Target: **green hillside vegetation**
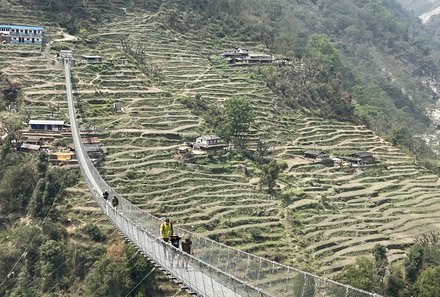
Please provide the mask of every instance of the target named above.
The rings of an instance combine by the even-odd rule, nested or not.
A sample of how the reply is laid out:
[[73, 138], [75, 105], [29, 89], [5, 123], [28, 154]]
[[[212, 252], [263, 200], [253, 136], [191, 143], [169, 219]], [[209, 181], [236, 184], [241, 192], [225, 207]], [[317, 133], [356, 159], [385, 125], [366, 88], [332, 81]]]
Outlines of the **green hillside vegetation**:
[[405, 261], [392, 263], [389, 262], [386, 254], [386, 248], [380, 245], [376, 245], [372, 250], [371, 256], [365, 256], [357, 258], [355, 263], [347, 266], [342, 273], [338, 275], [337, 279], [342, 282], [367, 290], [373, 290], [385, 296], [421, 296], [432, 297], [437, 296], [440, 289], [440, 256], [439, 233], [426, 233], [417, 237], [416, 243], [409, 250], [408, 255]]
[[0, 296], [124, 296], [133, 290], [130, 296], [166, 296], [178, 289], [172, 286], [160, 287], [165, 276], [153, 271], [150, 277], [140, 282], [146, 275], [152, 271], [153, 267], [133, 246], [123, 244], [123, 239], [88, 200], [88, 195], [80, 190], [84, 185], [79, 184], [79, 172], [75, 169], [66, 169], [49, 166], [47, 155], [43, 153], [33, 156], [18, 152], [10, 142], [17, 139], [19, 133], [10, 121], [2, 121], [3, 126], [7, 122], [8, 136], [1, 141], [0, 170], [0, 226]]
[[440, 1], [436, 0], [395, 0], [399, 3], [403, 5], [402, 6], [411, 11], [415, 11], [413, 12], [418, 16], [422, 14], [430, 11], [435, 8], [440, 7]]
[[[53, 37], [60, 38], [58, 24], [64, 25], [52, 12], [64, 10], [71, 18], [69, 30], [80, 39], [56, 41], [43, 51], [30, 47], [1, 47], [0, 52], [6, 59], [1, 59], [3, 99], [19, 103], [22, 118], [67, 118], [62, 71], [51, 63], [60, 48], [72, 48], [78, 57], [92, 52], [102, 55], [105, 62], [100, 65], [78, 64], [72, 69], [81, 126], [95, 126], [107, 153], [99, 169], [111, 186], [132, 202], [158, 216], [170, 216], [177, 225], [246, 251], [333, 278], [355, 262], [356, 256], [369, 255], [378, 243], [386, 249], [387, 264], [400, 265], [417, 234], [438, 229], [438, 176], [421, 164], [438, 171], [437, 158], [421, 137], [434, 131], [424, 109], [433, 105], [432, 90], [420, 80], [437, 74], [433, 45], [425, 40], [426, 30], [391, 2], [369, 1], [297, 1], [289, 4], [282, 1], [220, 1], [149, 2], [90, 1], [70, 2], [87, 10], [68, 9], [67, 1], [59, 1], [56, 8], [44, 12], [41, 5], [54, 5], [52, 1], [6, 1], [25, 4], [42, 13], [31, 22], [45, 25]], [[19, 267], [24, 276], [27, 268], [38, 262], [35, 278], [37, 292], [60, 292], [108, 296], [110, 291], [119, 297], [150, 270], [149, 264], [135, 265], [139, 271], [132, 273], [131, 248], [120, 244], [121, 240], [85, 193], [84, 185], [72, 182], [63, 194], [53, 193], [53, 184], [58, 182], [58, 168], [47, 167], [44, 179], [35, 177], [18, 192], [31, 194], [20, 196], [11, 183], [29, 167], [38, 167], [39, 158], [22, 156], [30, 159], [27, 167], [15, 166], [1, 184], [12, 198], [3, 207], [15, 215], [5, 219], [12, 230], [23, 225], [18, 222], [30, 216], [29, 229], [47, 209], [53, 195], [60, 195], [58, 224], [64, 239], [52, 244], [50, 232], [33, 242], [39, 259]], [[218, 55], [223, 51], [236, 45], [293, 59], [289, 66], [232, 67]], [[234, 150], [200, 155], [178, 156], [175, 149], [205, 133], [216, 133], [234, 142]], [[345, 157], [357, 151], [371, 151], [378, 162], [360, 167], [345, 167], [303, 158], [306, 150], [324, 150], [333, 156]], [[415, 290], [431, 282], [437, 268], [432, 265], [413, 277], [406, 290]], [[4, 17], [11, 22], [26, 23], [26, 9], [9, 4]], [[31, 289], [20, 278], [8, 278], [7, 289], [10, 297]], [[77, 281], [69, 282], [62, 278], [84, 260], [89, 268], [77, 275]], [[11, 249], [18, 238], [2, 242], [0, 248], [16, 253], [7, 259], [18, 259], [24, 248]], [[51, 287], [39, 276], [52, 270], [61, 273]], [[148, 280], [139, 289], [138, 297], [152, 286], [160, 292], [159, 283]], [[73, 251], [84, 245], [91, 255], [72, 259]], [[94, 286], [101, 270], [115, 276], [104, 279], [102, 288]], [[350, 280], [344, 272], [340, 278], [362, 288], [365, 283]], [[115, 102], [122, 103], [123, 111], [120, 115], [112, 109]], [[367, 258], [367, 270], [369, 276], [376, 263]], [[9, 261], [1, 270], [5, 278], [13, 263]], [[379, 292], [387, 290], [379, 281], [372, 287]], [[88, 12], [100, 11], [99, 19], [90, 18]], [[58, 270], [56, 263], [69, 263]], [[20, 12], [21, 17], [11, 15], [11, 11]]]

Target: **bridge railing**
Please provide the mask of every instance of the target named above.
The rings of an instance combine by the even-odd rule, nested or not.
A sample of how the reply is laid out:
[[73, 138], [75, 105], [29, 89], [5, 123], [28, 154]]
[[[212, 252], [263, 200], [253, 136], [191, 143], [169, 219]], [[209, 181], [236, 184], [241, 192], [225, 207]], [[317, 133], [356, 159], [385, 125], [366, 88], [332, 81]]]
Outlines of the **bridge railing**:
[[[148, 256], [201, 296], [227, 297], [232, 296], [267, 297], [272, 296], [325, 297], [380, 297], [374, 294], [345, 285], [260, 257], [235, 249], [178, 227], [174, 228], [179, 235], [188, 234], [191, 238], [195, 252], [194, 256], [186, 254], [179, 250], [173, 248], [159, 239], [159, 227], [162, 220], [146, 212], [125, 199], [110, 187], [101, 176], [86, 153], [77, 129], [76, 118], [74, 108], [69, 108], [73, 137], [78, 160], [83, 177], [95, 200], [102, 210], [119, 229], [137, 246]], [[120, 204], [114, 209], [109, 202], [103, 199], [102, 194], [104, 190], [108, 190], [110, 197], [117, 196]], [[68, 60], [65, 64], [66, 70], [66, 82], [67, 92], [69, 98], [70, 66]], [[73, 106], [73, 99], [70, 93], [70, 101]], [[180, 267], [184, 264], [188, 264], [187, 268]]]

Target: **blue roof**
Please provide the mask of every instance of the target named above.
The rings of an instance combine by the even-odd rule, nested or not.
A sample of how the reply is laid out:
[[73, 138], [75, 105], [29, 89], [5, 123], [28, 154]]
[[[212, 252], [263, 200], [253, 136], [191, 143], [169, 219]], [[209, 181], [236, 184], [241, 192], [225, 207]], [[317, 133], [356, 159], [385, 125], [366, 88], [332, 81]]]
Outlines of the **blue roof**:
[[13, 29], [17, 29], [32, 30], [44, 30], [44, 28], [43, 27], [31, 26], [12, 25], [1, 25], [0, 23], [0, 27], [4, 27]]

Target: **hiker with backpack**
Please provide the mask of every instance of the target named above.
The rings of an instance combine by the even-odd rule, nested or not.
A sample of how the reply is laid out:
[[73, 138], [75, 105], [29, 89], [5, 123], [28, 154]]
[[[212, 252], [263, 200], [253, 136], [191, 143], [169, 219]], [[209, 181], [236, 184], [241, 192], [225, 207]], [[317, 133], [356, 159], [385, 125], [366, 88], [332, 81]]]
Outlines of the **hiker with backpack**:
[[160, 239], [162, 239], [165, 243], [163, 246], [163, 252], [166, 260], [167, 259], [169, 258], [169, 247], [167, 247], [168, 244], [170, 240], [170, 238], [173, 233], [173, 225], [169, 218], [165, 218], [163, 222], [161, 223], [160, 228]]
[[[170, 243], [175, 249], [179, 250], [180, 246], [180, 241], [181, 237], [179, 237], [174, 231], [170, 237]], [[173, 267], [176, 262], [178, 267], [179, 265], [180, 259], [181, 257], [180, 252], [173, 250], [173, 254], [171, 266]]]
[[119, 201], [117, 197], [115, 196], [117, 195], [115, 195], [112, 200], [112, 206], [116, 209], [119, 204]]
[[[187, 234], [183, 237], [183, 241], [181, 243], [181, 248], [184, 254], [193, 255], [194, 255], [191, 238], [189, 234]], [[190, 259], [187, 255], [183, 255], [183, 259], [182, 264], [183, 268], [187, 269], [189, 265], [189, 259]]]
[[160, 226], [160, 237], [163, 241], [168, 242], [170, 238], [173, 233], [173, 225], [169, 218], [165, 218], [165, 219]]

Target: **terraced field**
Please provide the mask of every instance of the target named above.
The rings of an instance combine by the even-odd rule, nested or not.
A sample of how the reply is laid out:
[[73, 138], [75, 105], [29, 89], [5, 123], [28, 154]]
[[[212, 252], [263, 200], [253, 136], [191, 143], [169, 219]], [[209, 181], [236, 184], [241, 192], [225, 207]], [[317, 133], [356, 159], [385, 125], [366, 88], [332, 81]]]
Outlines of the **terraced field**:
[[[250, 252], [301, 267], [315, 268], [323, 274], [332, 274], [361, 254], [367, 254], [376, 243], [387, 245], [391, 260], [404, 258], [404, 249], [419, 233], [440, 227], [438, 221], [438, 177], [419, 166], [410, 158], [363, 126], [306, 117], [282, 107], [277, 98], [259, 79], [255, 70], [229, 67], [214, 57], [223, 50], [235, 46], [256, 46], [228, 38], [198, 41], [197, 36], [185, 35], [164, 29], [157, 21], [157, 15], [130, 13], [101, 28], [94, 36], [99, 40], [96, 48], [90, 49], [80, 43], [72, 43], [76, 56], [94, 53], [102, 55], [106, 62], [102, 65], [78, 65], [73, 69], [80, 117], [84, 126], [95, 126], [107, 152], [101, 171], [110, 184], [125, 197], [156, 215], [169, 216], [179, 225]], [[258, 172], [249, 161], [220, 156], [199, 156], [197, 164], [184, 164], [175, 159], [175, 148], [203, 133], [203, 120], [196, 116], [181, 103], [181, 98], [197, 95], [214, 104], [220, 104], [233, 95], [246, 95], [251, 99], [256, 110], [256, 119], [248, 142], [251, 149], [259, 138], [270, 144], [273, 155], [288, 165], [280, 180], [281, 191], [291, 192], [286, 202], [263, 193], [257, 184]], [[51, 65], [52, 52], [40, 52], [32, 48], [1, 48], [0, 52], [12, 58], [0, 61], [5, 73], [22, 81], [25, 89], [24, 96], [32, 116], [64, 115], [65, 108], [62, 71]], [[356, 151], [365, 150], [373, 153], [379, 163], [355, 168], [330, 167], [302, 158], [304, 150], [322, 150], [330, 152], [334, 156], [345, 156]], [[156, 77], [133, 63], [124, 53], [120, 40], [128, 37], [119, 31], [121, 27], [127, 27], [133, 44], [144, 51], [149, 67], [156, 67], [161, 70]], [[244, 176], [237, 167], [244, 162], [251, 170], [251, 176]], [[117, 102], [122, 103], [123, 113], [115, 113], [112, 105]], [[77, 210], [89, 211], [88, 204]]]
[[[89, 66], [78, 66], [75, 71], [81, 100], [87, 103], [87, 121], [105, 131], [104, 143], [108, 150], [103, 172], [112, 185], [120, 192], [145, 209], [159, 215], [168, 215], [179, 225], [248, 251], [299, 266], [312, 264], [323, 273], [332, 273], [354, 260], [354, 256], [368, 253], [377, 242], [389, 247], [389, 258], [393, 260], [404, 257], [403, 250], [420, 232], [438, 228], [434, 207], [437, 196], [438, 178], [415, 164], [413, 160], [362, 126], [308, 118], [277, 106], [277, 97], [266, 88], [254, 71], [226, 66], [214, 56], [226, 48], [236, 45], [239, 41], [230, 39], [197, 41], [196, 36], [184, 35], [162, 28], [156, 21], [156, 16], [134, 14], [105, 27], [98, 35], [103, 56], [113, 64], [103, 71]], [[292, 195], [291, 203], [285, 209], [283, 202], [263, 193], [255, 184], [255, 178], [245, 176], [236, 169], [237, 162], [217, 157], [207, 158], [196, 165], [179, 163], [174, 157], [174, 149], [185, 142], [192, 141], [202, 132], [201, 119], [195, 116], [180, 103], [180, 98], [198, 95], [216, 105], [235, 95], [246, 95], [251, 99], [256, 110], [256, 119], [249, 141], [250, 148], [259, 138], [269, 143], [275, 156], [289, 164], [279, 184], [285, 191], [290, 188], [303, 191], [303, 196]], [[327, 167], [302, 158], [302, 152], [311, 149], [323, 149], [335, 156], [344, 156], [359, 150], [371, 151], [379, 162], [360, 168]], [[161, 68], [159, 79], [146, 75], [133, 65], [124, 63], [125, 57], [118, 40], [124, 37], [119, 33], [120, 25], [130, 28], [130, 36], [145, 53], [150, 66]], [[115, 101], [123, 102], [124, 114], [114, 114], [109, 106]], [[106, 102], [107, 109], [93, 108], [95, 101]], [[85, 49], [79, 48], [79, 53], [87, 53]]]
[[308, 199], [297, 200], [287, 207], [295, 213], [300, 213], [303, 227], [298, 232], [308, 244], [306, 251], [320, 262], [324, 271], [336, 271], [353, 260], [353, 256], [368, 253], [376, 243], [381, 243], [389, 248], [388, 257], [392, 260], [399, 259], [405, 256], [402, 249], [414, 240], [415, 236], [429, 230], [438, 230], [439, 198], [438, 189], [440, 184], [437, 177], [418, 165], [410, 158], [363, 127], [340, 123], [323, 121], [319, 119], [303, 118], [300, 125], [299, 136], [285, 151], [281, 158], [289, 158], [300, 151], [324, 149], [335, 156], [345, 156], [356, 151], [369, 151], [373, 153], [378, 163], [355, 168], [327, 167], [319, 163], [305, 162], [292, 166], [286, 176], [286, 180], [303, 189]]
[[[228, 69], [218, 70], [205, 58], [210, 53], [218, 52], [221, 48], [196, 43], [170, 32], [162, 32], [148, 15], [126, 19], [109, 25], [97, 35], [101, 44], [99, 54], [112, 63], [105, 66], [82, 65], [75, 67], [74, 72], [80, 99], [84, 108], [85, 119], [89, 125], [94, 125], [104, 132], [103, 142], [108, 152], [103, 171], [109, 183], [127, 198], [159, 216], [170, 216], [178, 225], [242, 248], [263, 255], [280, 253], [290, 248], [288, 243], [283, 242], [286, 222], [282, 217], [280, 202], [263, 193], [246, 177], [238, 171], [234, 162], [228, 162], [226, 166], [217, 158], [201, 157], [200, 164], [183, 164], [175, 159], [175, 148], [189, 141], [194, 141], [200, 132], [201, 119], [194, 115], [180, 103], [179, 97], [199, 94], [211, 101], [220, 102], [237, 93], [260, 95], [265, 104], [260, 104], [261, 122], [271, 120], [263, 116], [263, 109], [269, 107], [271, 99], [261, 96], [260, 82], [253, 81], [250, 74], [245, 71]], [[117, 32], [121, 25], [134, 26], [130, 31], [148, 34], [148, 42], [141, 45], [149, 58], [151, 65], [159, 65], [162, 69], [159, 82], [147, 76], [130, 63], [126, 63], [121, 47], [117, 41], [122, 37]], [[122, 102], [123, 114], [115, 114], [112, 109], [113, 102]], [[86, 54], [88, 49], [78, 48], [78, 54]], [[131, 34], [130, 38], [141, 40], [140, 35]], [[253, 137], [265, 132], [255, 130]], [[202, 54], [198, 49], [201, 45], [205, 47]], [[244, 78], [238, 79], [236, 74], [240, 74]], [[254, 237], [248, 233], [253, 230]]]

